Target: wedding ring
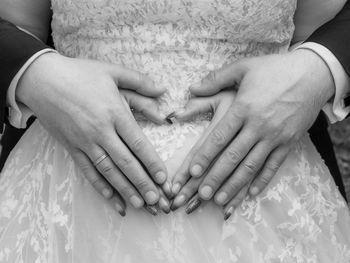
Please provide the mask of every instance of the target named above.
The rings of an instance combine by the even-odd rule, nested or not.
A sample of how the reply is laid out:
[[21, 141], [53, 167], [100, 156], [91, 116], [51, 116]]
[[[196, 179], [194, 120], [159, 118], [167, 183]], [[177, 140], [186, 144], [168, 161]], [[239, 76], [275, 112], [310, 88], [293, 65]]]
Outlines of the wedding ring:
[[108, 154], [104, 154], [98, 158], [93, 164], [95, 167], [105, 159], [110, 156], [106, 155]]

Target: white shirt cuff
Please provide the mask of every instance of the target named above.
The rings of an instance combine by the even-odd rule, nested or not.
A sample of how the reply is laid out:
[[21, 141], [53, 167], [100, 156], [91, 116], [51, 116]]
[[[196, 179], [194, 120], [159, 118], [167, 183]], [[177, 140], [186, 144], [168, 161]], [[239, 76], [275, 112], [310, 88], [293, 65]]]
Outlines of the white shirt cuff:
[[16, 101], [16, 90], [18, 83], [20, 79], [24, 73], [35, 60], [40, 56], [46, 53], [51, 52], [56, 52], [55, 50], [48, 48], [40, 51], [36, 53], [25, 63], [12, 80], [10, 84], [9, 88], [7, 92], [7, 104], [9, 107], [9, 114], [8, 119], [11, 125], [17, 128], [26, 128], [28, 119], [33, 115], [33, 112], [27, 107], [23, 104]]
[[346, 107], [344, 104], [344, 99], [349, 95], [350, 91], [350, 78], [346, 72], [341, 64], [336, 57], [330, 50], [323, 46], [317, 43], [311, 42], [305, 42], [297, 47], [296, 49], [308, 49], [312, 51], [321, 57], [327, 65], [332, 75], [334, 81], [335, 87], [335, 93], [333, 101], [328, 103], [324, 106], [323, 110], [326, 114], [330, 122], [333, 123], [344, 120], [350, 112], [350, 106]]

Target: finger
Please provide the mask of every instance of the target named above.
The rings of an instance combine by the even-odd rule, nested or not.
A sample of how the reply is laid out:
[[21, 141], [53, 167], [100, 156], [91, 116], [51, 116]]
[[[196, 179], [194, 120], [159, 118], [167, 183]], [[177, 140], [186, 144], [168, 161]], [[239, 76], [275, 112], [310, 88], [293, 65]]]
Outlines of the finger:
[[92, 164], [90, 160], [84, 153], [79, 150], [72, 150], [74, 151], [70, 151], [73, 158], [82, 171], [84, 175], [94, 188], [94, 189], [107, 199], [111, 198], [113, 194], [113, 189], [110, 185], [104, 178], [95, 168]]
[[247, 196], [248, 192], [248, 185], [246, 185], [238, 192], [239, 193], [235, 196], [225, 205], [224, 210], [224, 219], [225, 221], [228, 220], [236, 209], [243, 201]]
[[114, 64], [110, 64], [108, 68], [109, 73], [110, 73], [118, 87], [125, 89], [129, 89], [146, 96], [157, 97], [163, 94], [166, 90], [165, 88], [159, 85], [155, 85], [155, 83], [148, 77], [140, 72], [125, 68]]
[[290, 145], [288, 144], [286, 145], [281, 146], [274, 150], [268, 158], [262, 170], [259, 175], [253, 182], [249, 190], [251, 196], [255, 196], [264, 190], [278, 170], [281, 165], [284, 161], [288, 155], [290, 151]]
[[257, 141], [257, 137], [255, 133], [248, 128], [242, 130], [232, 142], [218, 158], [213, 165], [208, 171], [202, 184], [199, 189], [199, 193], [202, 199], [207, 200], [211, 199], [213, 195], [217, 190], [239, 165], [241, 162], [255, 145]]
[[[158, 202], [159, 198], [159, 194], [158, 190], [156, 186], [137, 159], [124, 144], [118, 137], [116, 133], [106, 131], [106, 133], [103, 137], [103, 141], [101, 141], [101, 148], [105, 149], [110, 158], [108, 158], [111, 162], [108, 161], [104, 170], [106, 170], [104, 174], [108, 172], [107, 176], [108, 176], [107, 180], [121, 180], [120, 177], [122, 173], [124, 178], [124, 179], [131, 182], [132, 184], [138, 191], [146, 202], [147, 204], [152, 205]], [[103, 154], [100, 153], [95, 153], [96, 159]], [[111, 171], [107, 170], [111, 168]], [[116, 181], [113, 182], [117, 183]]]
[[159, 110], [159, 104], [155, 99], [141, 95], [131, 91], [125, 90], [120, 90], [121, 94], [126, 98], [127, 104], [137, 112], [138, 112], [145, 116], [148, 120], [152, 121], [157, 124], [163, 124], [167, 123], [166, 120], [166, 116], [162, 113]]
[[189, 168], [192, 160], [194, 156], [198, 151], [201, 146], [207, 139], [207, 138], [211, 132], [216, 126], [219, 122], [224, 114], [225, 114], [231, 105], [233, 101], [235, 96], [232, 92], [220, 92], [220, 96], [216, 96], [214, 103], [214, 109], [215, 113], [211, 121], [210, 125], [205, 131], [201, 137], [193, 147], [176, 173], [173, 179], [173, 183], [172, 192], [175, 196], [179, 192], [181, 188], [188, 180], [191, 176], [189, 172]]
[[272, 149], [270, 148], [269, 144], [264, 142], [260, 142], [253, 148], [240, 164], [234, 172], [221, 187], [219, 191], [215, 194], [215, 201], [218, 205], [222, 205], [226, 204], [228, 200], [232, 199], [241, 189], [252, 181], [259, 172]]
[[190, 179], [184, 186], [175, 198], [172, 204], [171, 208], [173, 211], [186, 204], [189, 200], [191, 198], [198, 192], [198, 188], [201, 183], [203, 179], [204, 178], [190, 178]]
[[[124, 114], [118, 114], [116, 121], [115, 128], [117, 132], [123, 141], [134, 155], [138, 157], [139, 161], [144, 165], [146, 169], [158, 184], [162, 184], [166, 181], [167, 177], [167, 170], [164, 164], [155, 150], [153, 146], [146, 137], [134, 119], [129, 116], [128, 110], [125, 110]], [[110, 145], [106, 145], [114, 152], [118, 151], [116, 144], [107, 143]], [[126, 166], [122, 169], [123, 173], [125, 168], [130, 168], [130, 163], [121, 162], [121, 165]], [[131, 161], [130, 157], [123, 160]], [[119, 155], [114, 155], [116, 159]], [[136, 163], [132, 162], [133, 166]], [[112, 144], [114, 147], [111, 147]], [[113, 160], [118, 161], [114, 159], [114, 157]]]
[[187, 121], [192, 119], [200, 114], [202, 114], [215, 111], [217, 99], [213, 96], [210, 97], [196, 98], [194, 98], [190, 99], [183, 110], [175, 112], [174, 116], [177, 120], [182, 121]]
[[212, 95], [217, 93], [221, 90], [226, 88], [235, 87], [241, 80], [246, 70], [242, 63], [237, 62], [230, 65], [224, 66], [217, 70], [212, 71], [200, 82], [193, 84], [190, 88], [191, 93], [197, 96], [207, 96]]
[[220, 152], [224, 150], [242, 126], [243, 124], [243, 118], [236, 113], [234, 107], [231, 107], [224, 116], [219, 122], [213, 129], [207, 137], [204, 143], [201, 145], [191, 161], [190, 168], [190, 174], [195, 177], [199, 177], [206, 171], [208, 167]]
[[168, 199], [165, 194], [161, 188], [159, 188], [160, 196], [159, 203], [158, 203], [161, 210], [167, 214], [170, 212], [170, 203]]
[[112, 196], [111, 200], [114, 204], [115, 207], [119, 214], [123, 217], [126, 215], [126, 205], [124, 200], [121, 195], [117, 192], [115, 191]]
[[[143, 199], [138, 192], [119, 169], [115, 165], [111, 158], [108, 156], [96, 163], [96, 168], [113, 187], [122, 195], [124, 199], [129, 201], [135, 208], [141, 208], [144, 204]], [[97, 156], [103, 156], [103, 151], [101, 150], [99, 151], [102, 153], [94, 155]], [[98, 157], [94, 160], [98, 160]]]

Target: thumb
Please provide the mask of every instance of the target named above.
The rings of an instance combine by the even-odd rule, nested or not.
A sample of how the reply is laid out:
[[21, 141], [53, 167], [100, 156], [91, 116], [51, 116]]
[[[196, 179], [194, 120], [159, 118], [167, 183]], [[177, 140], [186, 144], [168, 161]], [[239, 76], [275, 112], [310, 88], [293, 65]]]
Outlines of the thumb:
[[146, 97], [132, 91], [126, 90], [120, 90], [120, 92], [124, 97], [128, 105], [135, 110], [135, 111], [140, 113], [149, 120], [155, 123], [159, 124], [163, 124], [167, 123], [166, 120], [166, 116], [162, 113], [159, 110], [159, 104], [154, 98]]
[[213, 95], [224, 89], [229, 88], [235, 88], [241, 81], [244, 75], [247, 71], [247, 67], [243, 63], [235, 62], [235, 63], [228, 65], [222, 67], [222, 68], [212, 71], [201, 81], [194, 84], [189, 88], [191, 93], [196, 96], [208, 96]]
[[131, 70], [118, 65], [110, 64], [108, 71], [114, 80], [117, 86], [124, 89], [131, 90], [143, 95], [151, 97], [158, 97], [164, 93], [166, 89], [155, 84], [150, 78], [143, 74], [137, 71]]
[[179, 121], [186, 121], [191, 120], [198, 115], [215, 111], [217, 101], [215, 96], [212, 96], [208, 97], [198, 97], [190, 99], [183, 110], [179, 110], [174, 113], [174, 117]]

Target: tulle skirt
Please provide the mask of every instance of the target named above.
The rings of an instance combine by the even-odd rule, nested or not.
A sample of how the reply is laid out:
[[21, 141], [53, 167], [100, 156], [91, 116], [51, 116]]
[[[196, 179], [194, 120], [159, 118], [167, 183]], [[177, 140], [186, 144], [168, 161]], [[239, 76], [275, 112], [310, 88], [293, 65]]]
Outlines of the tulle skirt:
[[[0, 262], [51, 263], [109, 263], [113, 262], [124, 263], [166, 263], [287, 262], [350, 262], [350, 215], [347, 205], [337, 189], [329, 172], [307, 135], [296, 145], [266, 190], [253, 200], [245, 200], [228, 221], [224, 221], [222, 208], [209, 201], [191, 215], [187, 215], [182, 208], [172, 213], [153, 216], [143, 210], [138, 210], [128, 207], [126, 217], [121, 217], [110, 202], [101, 197], [86, 180], [67, 152], [39, 123], [35, 122], [33, 126], [28, 130], [11, 154], [0, 178]], [[171, 177], [199, 135], [188, 135], [187, 142], [166, 162]]]

